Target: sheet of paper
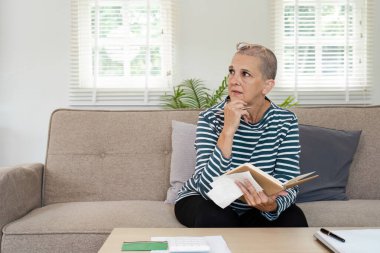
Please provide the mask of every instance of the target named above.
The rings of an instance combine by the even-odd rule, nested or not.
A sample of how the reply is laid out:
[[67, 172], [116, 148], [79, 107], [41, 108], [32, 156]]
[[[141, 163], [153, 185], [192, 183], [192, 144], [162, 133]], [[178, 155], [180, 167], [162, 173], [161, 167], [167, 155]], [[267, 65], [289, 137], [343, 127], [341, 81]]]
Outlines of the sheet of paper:
[[212, 188], [207, 194], [216, 204], [222, 208], [224, 208], [231, 204], [235, 200], [243, 195], [243, 193], [240, 189], [236, 184], [235, 181], [242, 181], [246, 179], [250, 181], [253, 186], [258, 192], [263, 190], [257, 182], [256, 182], [248, 171], [245, 172], [232, 174], [228, 175], [223, 175], [215, 179], [211, 184]]
[[344, 243], [337, 240], [318, 231], [315, 236], [328, 246], [335, 252], [355, 253], [358, 252], [378, 252], [380, 248], [380, 229], [356, 229], [354, 230], [332, 230], [331, 232], [345, 239]]
[[[222, 236], [220, 235], [216, 235], [218, 236], [204, 236], [204, 237], [206, 240], [211, 249], [210, 253], [231, 253], [231, 252]], [[151, 237], [151, 240], [154, 241], [166, 241], [170, 242], [170, 240], [174, 237]], [[150, 252], [154, 253], [169, 253], [169, 251], [167, 250], [157, 250], [153, 251]]]

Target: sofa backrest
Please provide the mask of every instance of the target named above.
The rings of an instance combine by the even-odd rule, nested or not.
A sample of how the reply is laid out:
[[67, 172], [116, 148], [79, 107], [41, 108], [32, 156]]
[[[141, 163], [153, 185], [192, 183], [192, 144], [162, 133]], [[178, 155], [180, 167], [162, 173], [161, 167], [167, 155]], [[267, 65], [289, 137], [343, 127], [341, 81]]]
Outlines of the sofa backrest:
[[156, 111], [110, 111], [88, 110], [73, 110], [62, 109], [54, 111], [51, 117], [44, 180], [44, 188], [43, 201], [45, 205], [60, 202], [84, 201], [121, 200], [164, 200], [169, 186], [169, 182], [171, 147], [171, 121], [175, 120], [192, 123], [196, 123], [199, 111], [170, 111], [166, 110]]
[[[60, 109], [53, 112], [51, 118], [44, 181], [44, 204], [75, 201], [130, 200], [164, 200], [169, 186], [170, 161], [171, 153], [171, 121], [176, 120], [195, 124], [197, 120], [199, 111], [195, 110], [116, 111], [81, 110]], [[380, 136], [378, 132], [380, 121], [380, 107], [311, 107], [291, 109], [297, 114], [300, 123], [337, 129], [352, 130], [362, 130], [362, 134], [354, 160], [351, 166], [347, 191], [350, 198], [375, 199], [380, 199], [380, 185], [377, 178], [380, 173], [380, 157], [377, 152], [380, 148]]]

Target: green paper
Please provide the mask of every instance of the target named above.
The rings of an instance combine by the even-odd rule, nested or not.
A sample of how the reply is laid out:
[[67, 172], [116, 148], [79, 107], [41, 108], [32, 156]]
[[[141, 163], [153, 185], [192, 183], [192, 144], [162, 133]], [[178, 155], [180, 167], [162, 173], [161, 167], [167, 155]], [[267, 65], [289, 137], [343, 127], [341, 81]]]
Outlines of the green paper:
[[124, 242], [122, 246], [122, 251], [142, 251], [161, 250], [167, 250], [168, 248], [168, 242], [166, 241], [138, 241], [134, 242]]

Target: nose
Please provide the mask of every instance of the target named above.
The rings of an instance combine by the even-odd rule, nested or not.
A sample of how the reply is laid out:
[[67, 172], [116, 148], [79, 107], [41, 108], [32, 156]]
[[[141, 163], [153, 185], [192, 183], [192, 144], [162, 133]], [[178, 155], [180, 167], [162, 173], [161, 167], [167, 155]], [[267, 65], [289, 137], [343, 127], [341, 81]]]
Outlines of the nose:
[[239, 82], [237, 78], [235, 73], [233, 74], [229, 74], [229, 84], [232, 85], [239, 85]]

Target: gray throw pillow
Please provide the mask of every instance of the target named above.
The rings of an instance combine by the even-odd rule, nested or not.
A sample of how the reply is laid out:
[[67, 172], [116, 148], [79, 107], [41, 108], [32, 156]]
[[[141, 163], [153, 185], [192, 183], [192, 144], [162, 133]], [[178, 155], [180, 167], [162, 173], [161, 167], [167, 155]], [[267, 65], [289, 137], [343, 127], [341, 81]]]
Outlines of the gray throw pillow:
[[297, 198], [297, 202], [303, 202], [329, 200], [347, 200], [346, 189], [346, 185], [348, 181], [349, 169], [351, 164], [359, 142], [361, 131], [348, 131], [338, 130], [314, 126], [300, 124], [299, 127], [300, 142], [301, 146], [300, 163], [301, 174], [307, 173], [315, 170], [320, 177], [304, 184], [300, 185], [300, 191]]
[[170, 181], [170, 186], [167, 192], [167, 197], [164, 203], [174, 204], [177, 196], [178, 192], [186, 181], [191, 177], [194, 172], [195, 168], [196, 160], [196, 155], [194, 145], [196, 134], [196, 125], [172, 120], [172, 153], [171, 158]]

